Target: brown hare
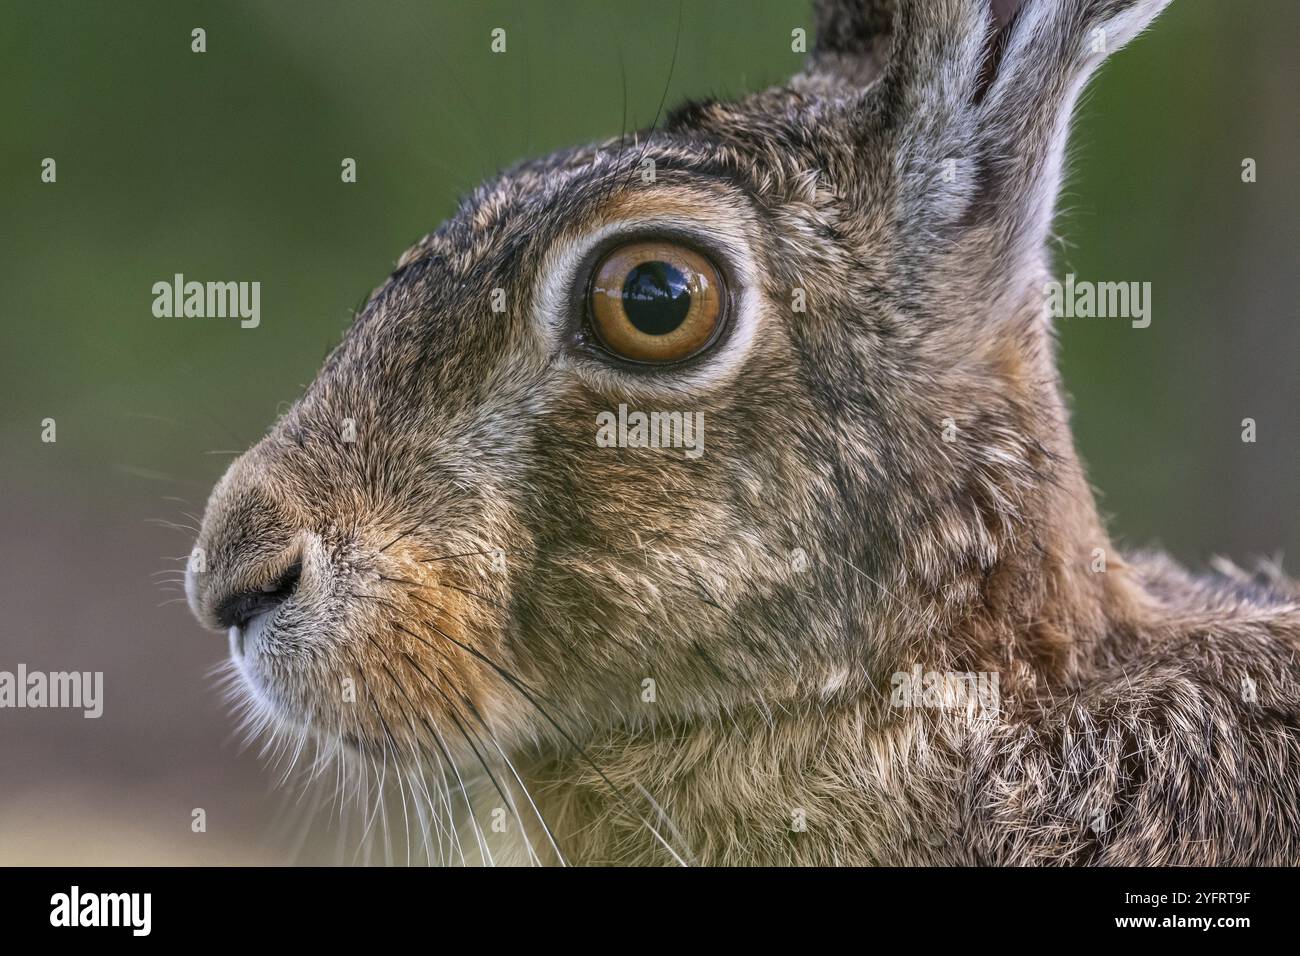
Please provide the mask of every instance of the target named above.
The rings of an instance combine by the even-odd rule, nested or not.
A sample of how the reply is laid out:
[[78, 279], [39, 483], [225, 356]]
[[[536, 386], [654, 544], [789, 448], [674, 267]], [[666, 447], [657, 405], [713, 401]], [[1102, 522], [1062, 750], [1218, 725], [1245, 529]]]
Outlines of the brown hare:
[[257, 729], [392, 780], [416, 806], [432, 856], [454, 862], [765, 864], [1294, 864], [1300, 862], [1300, 593], [1278, 570], [1191, 575], [1161, 556], [1114, 552], [1073, 447], [1045, 302], [1047, 243], [1072, 108], [1099, 62], [1146, 27], [1168, 0], [824, 0], [816, 5], [816, 47], [802, 76], [734, 103], [690, 102], [652, 131], [523, 163], [477, 190], [453, 217], [403, 256], [300, 399], [225, 475], [211, 495], [186, 586], [196, 616], [230, 635], [233, 675]]

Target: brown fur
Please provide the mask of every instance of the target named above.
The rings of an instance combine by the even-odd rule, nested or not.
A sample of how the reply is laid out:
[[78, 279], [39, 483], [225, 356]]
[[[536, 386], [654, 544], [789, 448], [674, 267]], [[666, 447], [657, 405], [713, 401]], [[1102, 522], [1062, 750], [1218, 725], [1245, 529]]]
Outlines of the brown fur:
[[[302, 569], [237, 672], [254, 719], [294, 741], [310, 733], [331, 757], [352, 752], [401, 771], [431, 818], [471, 817], [459, 850], [476, 843], [493, 808], [507, 809], [519, 859], [597, 863], [1295, 863], [1300, 860], [1300, 709], [1296, 689], [1300, 613], [1295, 586], [1278, 572], [1192, 577], [1161, 556], [1119, 556], [1102, 527], [1072, 442], [1043, 299], [1048, 234], [1071, 108], [1101, 56], [1091, 52], [1095, 27], [1115, 50], [1153, 19], [1165, 0], [825, 1], [817, 5], [820, 44], [804, 76], [736, 103], [688, 103], [660, 130], [528, 162], [475, 192], [457, 215], [406, 254], [302, 398], [214, 490], [200, 539], [208, 569], [189, 580], [195, 614], [217, 627], [223, 602]], [[572, 294], [574, 269], [599, 232], [637, 228], [687, 236], [711, 252], [739, 293], [732, 326], [716, 347], [683, 367], [628, 370], [593, 349]], [[594, 417], [619, 405], [704, 412], [708, 452], [696, 460], [658, 450], [597, 448]], [[916, 664], [926, 672], [998, 674], [998, 706], [896, 706], [891, 689]], [[476, 797], [456, 781], [474, 772], [487, 783]], [[493, 289], [505, 290], [506, 312], [491, 311]], [[337, 691], [349, 677], [359, 685], [354, 702]]]

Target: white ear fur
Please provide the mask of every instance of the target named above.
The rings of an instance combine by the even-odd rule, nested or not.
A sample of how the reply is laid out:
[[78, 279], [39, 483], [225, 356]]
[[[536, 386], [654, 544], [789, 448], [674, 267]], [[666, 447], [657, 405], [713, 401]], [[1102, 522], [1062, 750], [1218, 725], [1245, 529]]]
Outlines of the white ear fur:
[[1106, 57], [1133, 39], [1166, 7], [1171, 0], [1028, 0], [1013, 25], [996, 75], [983, 102], [979, 121], [989, 170], [987, 200], [1003, 225], [1002, 231], [1013, 246], [1003, 251], [1015, 258], [1017, 242], [1039, 248], [1048, 233], [1060, 182], [1071, 117], [1081, 92]]
[[862, 93], [862, 109], [857, 112], [863, 144], [878, 144], [894, 167], [898, 211], [927, 241], [970, 225], [987, 225], [995, 248], [985, 250], [1012, 268], [1027, 255], [1041, 255], [1059, 187], [1071, 113], [1080, 93], [1101, 62], [1148, 26], [1169, 0], [820, 0], [818, 26], [827, 38], [812, 58], [809, 70], [830, 70], [845, 57], [866, 56], [879, 45], [882, 17], [896, 3], [888, 56], [878, 79]]

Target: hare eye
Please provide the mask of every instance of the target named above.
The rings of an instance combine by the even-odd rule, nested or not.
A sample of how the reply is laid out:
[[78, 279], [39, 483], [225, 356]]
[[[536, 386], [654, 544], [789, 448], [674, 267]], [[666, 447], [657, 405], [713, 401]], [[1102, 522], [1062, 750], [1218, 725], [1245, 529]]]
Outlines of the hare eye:
[[702, 255], [686, 247], [668, 242], [635, 242], [619, 247], [606, 255], [595, 270], [588, 295], [591, 320], [597, 337], [605, 347], [622, 358], [637, 362], [660, 363], [678, 361], [699, 353], [713, 341], [721, 325], [723, 299], [721, 278], [716, 268]]

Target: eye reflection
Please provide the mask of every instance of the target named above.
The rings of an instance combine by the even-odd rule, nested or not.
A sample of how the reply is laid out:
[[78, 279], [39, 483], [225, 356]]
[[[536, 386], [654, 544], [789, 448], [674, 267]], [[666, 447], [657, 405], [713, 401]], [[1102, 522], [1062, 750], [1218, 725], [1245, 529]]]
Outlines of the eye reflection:
[[604, 258], [595, 272], [589, 294], [589, 310], [594, 330], [604, 346], [617, 355], [633, 361], [655, 363], [678, 361], [696, 354], [712, 342], [721, 323], [723, 302], [719, 272], [704, 256], [684, 246], [666, 242], [635, 242], [615, 249]]
[[679, 327], [688, 315], [692, 298], [687, 277], [671, 264], [660, 261], [651, 261], [635, 266], [628, 274], [623, 286], [623, 306], [628, 318], [637, 329], [649, 335], [664, 335]]

